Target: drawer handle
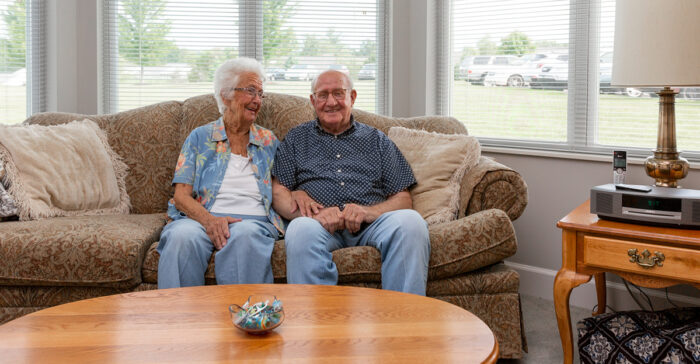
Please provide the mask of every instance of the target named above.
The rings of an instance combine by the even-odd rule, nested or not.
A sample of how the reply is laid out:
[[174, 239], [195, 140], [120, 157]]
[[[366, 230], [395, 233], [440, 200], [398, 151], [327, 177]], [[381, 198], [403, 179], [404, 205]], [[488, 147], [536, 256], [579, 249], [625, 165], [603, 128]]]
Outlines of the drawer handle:
[[630, 262], [635, 263], [642, 267], [647, 269], [652, 268], [656, 265], [662, 268], [665, 257], [663, 253], [659, 252], [654, 252], [654, 256], [651, 256], [651, 253], [646, 249], [639, 255], [637, 249], [629, 249], [628, 254], [630, 257]]

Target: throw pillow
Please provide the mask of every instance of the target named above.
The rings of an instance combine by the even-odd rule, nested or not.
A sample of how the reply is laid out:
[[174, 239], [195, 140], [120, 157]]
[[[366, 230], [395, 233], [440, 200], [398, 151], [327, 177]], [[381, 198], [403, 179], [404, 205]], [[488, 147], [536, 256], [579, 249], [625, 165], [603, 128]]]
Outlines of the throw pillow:
[[3, 184], [3, 179], [5, 173], [1, 162], [0, 165], [0, 221], [4, 221], [6, 218], [17, 215], [18, 211], [13, 199], [7, 192]]
[[420, 213], [429, 225], [455, 220], [458, 214], [460, 191], [460, 183], [463, 177], [477, 162], [480, 156], [480, 145], [475, 137], [462, 134], [442, 134], [393, 126], [389, 131], [388, 136], [395, 143], [410, 165], [417, 180], [417, 185], [410, 190], [413, 202], [413, 208]]
[[58, 216], [114, 214], [128, 213], [130, 204], [125, 185], [127, 167], [116, 153], [109, 147], [106, 135], [95, 122], [86, 119], [65, 124], [52, 126], [30, 125], [0, 126], [0, 161], [4, 166], [9, 187], [8, 191], [19, 211], [19, 220], [30, 220]]

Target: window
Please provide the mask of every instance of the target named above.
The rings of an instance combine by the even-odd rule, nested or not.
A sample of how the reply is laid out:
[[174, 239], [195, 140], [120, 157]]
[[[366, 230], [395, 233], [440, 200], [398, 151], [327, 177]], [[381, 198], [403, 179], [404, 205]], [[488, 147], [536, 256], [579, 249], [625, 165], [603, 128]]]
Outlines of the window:
[[324, 69], [335, 69], [351, 76], [358, 94], [355, 107], [372, 112], [377, 112], [377, 103], [384, 102], [378, 98], [377, 85], [379, 79], [376, 65], [384, 63], [380, 37], [384, 31], [382, 2], [374, 0], [340, 1], [301, 0], [296, 1], [263, 0], [263, 60], [269, 73], [272, 69], [279, 75], [265, 86], [267, 90], [298, 95], [307, 98], [310, 93], [310, 81]]
[[[608, 153], [614, 148], [625, 148], [634, 156], [647, 156], [656, 145], [658, 114], [658, 99], [654, 94], [655, 89], [639, 89], [612, 87], [610, 83], [612, 68], [615, 0], [546, 0], [535, 2], [516, 0], [483, 1], [475, 0], [452, 0], [449, 22], [451, 26], [451, 94], [449, 99], [451, 114], [464, 122], [472, 135], [478, 136], [484, 145], [596, 153]], [[700, 157], [700, 140], [700, 129], [700, 88], [680, 88], [676, 101], [677, 145], [686, 158]], [[503, 57], [512, 57], [507, 62]]]
[[[548, 0], [535, 3], [515, 0], [508, 1], [453, 0], [451, 9], [452, 39], [452, 64], [456, 65], [451, 87], [451, 115], [465, 122], [470, 134], [482, 137], [513, 140], [565, 142], [567, 135], [567, 96], [565, 92], [568, 73], [568, 64], [564, 58], [568, 55], [569, 41], [569, 1]], [[553, 77], [544, 79], [542, 74]]]
[[21, 122], [34, 112], [45, 111], [44, 98], [45, 83], [44, 78], [45, 63], [44, 5], [43, 1], [31, 0], [0, 0], [0, 124], [13, 124]]
[[[601, 54], [599, 68], [600, 94], [598, 100], [598, 113], [595, 143], [602, 145], [643, 148], [648, 149], [655, 148], [657, 139], [658, 119], [658, 97], [654, 94], [661, 88], [622, 88], [610, 86], [614, 48], [613, 42], [615, 26], [615, 0], [601, 0], [600, 38], [600, 50]], [[676, 97], [675, 111], [676, 115], [676, 133], [678, 151], [700, 151], [700, 88], [688, 88], [678, 88], [679, 93]], [[689, 156], [684, 152], [683, 157]]]
[[352, 3], [336, 0], [213, 0], [198, 2], [179, 0], [105, 0], [104, 10], [103, 107], [105, 112], [115, 112], [168, 100], [183, 100], [189, 97], [212, 92], [213, 71], [225, 60], [239, 56], [253, 57], [263, 61], [267, 74], [266, 91], [298, 95], [307, 98], [310, 93], [310, 80], [324, 69], [336, 69], [352, 76], [358, 91], [357, 107], [365, 110], [382, 112], [387, 95], [379, 90], [383, 87], [386, 59], [384, 36], [386, 32], [384, 2], [380, 0], [359, 0]]
[[103, 112], [117, 112], [169, 100], [183, 100], [192, 96], [213, 92], [213, 74], [219, 64], [240, 54], [239, 31], [240, 15], [237, 1], [208, 1], [196, 2], [181, 0], [106, 0], [103, 6]]

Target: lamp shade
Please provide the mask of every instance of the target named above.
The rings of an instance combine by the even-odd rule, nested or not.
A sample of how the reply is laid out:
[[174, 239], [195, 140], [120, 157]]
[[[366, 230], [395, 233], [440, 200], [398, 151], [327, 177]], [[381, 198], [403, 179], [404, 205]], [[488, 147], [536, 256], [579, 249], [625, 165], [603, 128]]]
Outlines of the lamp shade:
[[615, 86], [643, 87], [666, 86], [700, 86], [700, 0], [617, 0], [616, 7], [613, 63], [611, 84]]

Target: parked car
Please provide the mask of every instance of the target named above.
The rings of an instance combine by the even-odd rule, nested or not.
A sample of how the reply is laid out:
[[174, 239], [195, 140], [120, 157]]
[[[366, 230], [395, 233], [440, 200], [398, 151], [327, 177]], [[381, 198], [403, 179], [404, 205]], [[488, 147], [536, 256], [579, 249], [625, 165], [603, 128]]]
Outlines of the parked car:
[[317, 75], [321, 72], [327, 70], [334, 70], [339, 71], [349, 76], [349, 70], [347, 66], [339, 64], [331, 64], [326, 67], [322, 67]]
[[679, 97], [687, 99], [700, 100], [700, 88], [695, 87], [689, 87], [685, 88], [681, 88], [679, 92]]
[[537, 75], [544, 63], [548, 61], [566, 55], [559, 53], [533, 53], [524, 55], [516, 60], [507, 65], [496, 67], [489, 71], [484, 80], [484, 85], [503, 86], [518, 87], [529, 86], [528, 80], [534, 75]]
[[646, 95], [653, 95], [661, 88], [637, 88], [627, 87], [611, 86], [613, 52], [605, 52], [600, 56], [599, 73], [599, 87], [600, 93], [609, 93], [626, 95], [632, 97], [640, 97]]
[[483, 85], [485, 79], [489, 72], [495, 72], [497, 69], [514, 65], [520, 62], [517, 57], [510, 55], [505, 55], [491, 56], [486, 55], [482, 56], [474, 56], [469, 67], [468, 68], [466, 74], [466, 81], [472, 84]]
[[562, 90], [568, 88], [568, 54], [561, 54], [552, 59], [542, 63], [538, 68], [539, 72], [533, 75], [526, 76], [525, 79], [532, 89], [555, 89]]
[[292, 65], [292, 67], [284, 72], [284, 80], [300, 80], [307, 81], [311, 80], [321, 72], [322, 68], [321, 66], [317, 65], [302, 64]]
[[345, 65], [337, 64], [324, 65], [318, 64], [298, 64], [293, 66], [285, 72], [284, 79], [289, 80], [303, 80], [308, 81], [313, 79], [317, 76], [322, 72], [326, 70], [336, 70], [341, 72], [349, 76], [349, 69]]
[[7, 86], [25, 86], [27, 78], [26, 68], [22, 68], [8, 75], [6, 75], [0, 84]]
[[269, 80], [284, 80], [285, 78], [285, 70], [281, 68], [268, 68], [264, 71], [266, 71], [266, 78]]
[[454, 80], [467, 80], [468, 69], [471, 65], [473, 61], [474, 57], [475, 56], [469, 56], [464, 58], [465, 59], [460, 62], [460, 64], [455, 67], [454, 74]]
[[372, 80], [376, 79], [377, 73], [377, 64], [375, 63], [367, 63], [369, 64], [364, 64], [358, 73], [358, 79], [361, 80]]

